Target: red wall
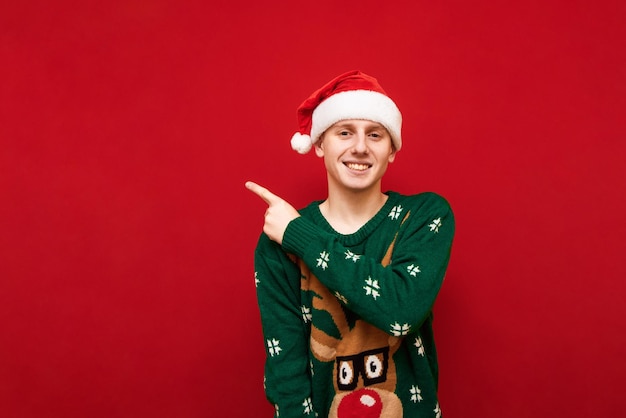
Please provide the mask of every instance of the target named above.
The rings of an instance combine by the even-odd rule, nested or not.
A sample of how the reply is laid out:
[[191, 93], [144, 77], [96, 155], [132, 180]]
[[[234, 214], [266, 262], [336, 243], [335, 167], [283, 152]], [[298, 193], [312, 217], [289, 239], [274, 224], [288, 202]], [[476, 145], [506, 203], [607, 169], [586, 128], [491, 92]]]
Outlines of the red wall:
[[626, 384], [625, 215], [626, 9], [622, 1], [439, 2], [427, 1], [385, 2], [239, 2], [117, 0], [106, 2], [4, 1], [0, 9], [0, 416], [8, 418], [83, 417], [242, 417], [271, 415], [262, 390], [263, 345], [255, 296], [252, 254], [262, 223], [264, 204], [242, 187], [245, 180], [254, 179], [299, 206], [325, 196], [323, 164], [313, 155], [299, 156], [288, 145], [296, 127], [295, 108], [312, 91], [338, 73], [356, 68], [376, 76], [403, 111], [405, 146], [390, 169], [384, 187], [409, 193], [433, 189], [447, 197], [455, 210], [458, 228], [449, 271], [435, 310], [441, 370], [441, 403], [446, 417], [615, 417], [623, 414]]

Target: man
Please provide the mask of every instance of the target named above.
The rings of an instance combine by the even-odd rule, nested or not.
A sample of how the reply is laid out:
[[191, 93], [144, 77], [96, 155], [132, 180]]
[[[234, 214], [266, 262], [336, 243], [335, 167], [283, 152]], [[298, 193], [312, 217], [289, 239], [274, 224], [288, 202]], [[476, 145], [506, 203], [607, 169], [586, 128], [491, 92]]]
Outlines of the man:
[[312, 94], [298, 109], [300, 129], [292, 139], [292, 148], [304, 154], [313, 147], [317, 156], [323, 158], [327, 173], [328, 195], [324, 201], [316, 201], [299, 211], [267, 189], [249, 181], [245, 186], [268, 203], [263, 231], [255, 252], [255, 280], [266, 348], [265, 387], [268, 400], [275, 406], [275, 417], [442, 417], [437, 397], [438, 367], [432, 328], [432, 309], [447, 268], [454, 232], [454, 217], [446, 200], [432, 192], [408, 196], [381, 189], [381, 179], [402, 145], [400, 111], [374, 78], [358, 71], [351, 71], [337, 77]]

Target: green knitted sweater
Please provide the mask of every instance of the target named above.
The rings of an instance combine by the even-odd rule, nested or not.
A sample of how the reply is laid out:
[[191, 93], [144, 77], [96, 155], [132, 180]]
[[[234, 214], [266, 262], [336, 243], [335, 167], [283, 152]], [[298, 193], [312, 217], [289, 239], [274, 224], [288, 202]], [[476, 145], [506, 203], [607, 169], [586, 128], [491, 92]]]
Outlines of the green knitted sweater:
[[255, 252], [255, 278], [266, 351], [265, 388], [267, 398], [275, 406], [275, 417], [361, 417], [442, 417], [437, 397], [438, 367], [432, 328], [432, 308], [443, 280], [449, 259], [455, 226], [452, 212], [446, 200], [432, 192], [408, 196], [388, 191], [388, 198], [381, 210], [355, 233], [347, 235], [337, 234], [321, 214], [318, 200], [301, 210], [301, 216], [288, 224], [281, 247], [262, 233]]

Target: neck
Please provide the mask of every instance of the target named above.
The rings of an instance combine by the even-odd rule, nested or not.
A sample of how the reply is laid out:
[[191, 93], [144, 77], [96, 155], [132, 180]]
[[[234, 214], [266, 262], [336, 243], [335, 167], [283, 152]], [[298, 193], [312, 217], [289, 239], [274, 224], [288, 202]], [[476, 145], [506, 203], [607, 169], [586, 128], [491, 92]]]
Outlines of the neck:
[[320, 209], [323, 215], [332, 227], [338, 232], [344, 234], [354, 233], [372, 218], [380, 210], [387, 200], [388, 196], [382, 193], [380, 187], [374, 187], [370, 189], [355, 191], [347, 191], [343, 190], [339, 191], [329, 189], [328, 198], [320, 205]]

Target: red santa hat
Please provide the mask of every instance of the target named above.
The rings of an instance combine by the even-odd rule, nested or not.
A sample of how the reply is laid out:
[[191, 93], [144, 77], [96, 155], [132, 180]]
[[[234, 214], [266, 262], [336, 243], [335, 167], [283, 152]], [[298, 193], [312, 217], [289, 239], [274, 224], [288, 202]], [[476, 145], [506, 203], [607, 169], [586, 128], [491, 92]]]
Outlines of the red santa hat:
[[299, 131], [294, 134], [291, 140], [291, 145], [293, 149], [302, 154], [307, 153], [329, 127], [341, 120], [354, 119], [368, 120], [380, 123], [386, 128], [390, 135], [396, 150], [400, 149], [402, 144], [401, 135], [402, 116], [396, 104], [389, 98], [376, 79], [359, 71], [351, 71], [338, 76], [316, 91], [300, 105], [297, 111], [299, 127]]

